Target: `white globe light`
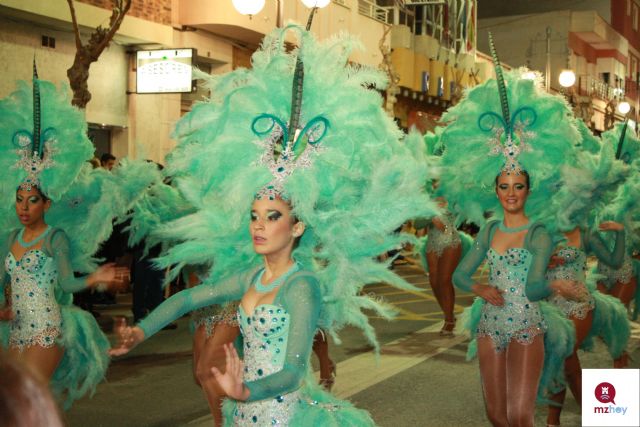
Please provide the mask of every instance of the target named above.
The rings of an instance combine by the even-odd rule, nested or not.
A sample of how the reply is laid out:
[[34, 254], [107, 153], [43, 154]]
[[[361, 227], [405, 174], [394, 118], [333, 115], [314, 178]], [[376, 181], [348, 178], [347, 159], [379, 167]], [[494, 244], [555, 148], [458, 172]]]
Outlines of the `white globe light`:
[[315, 7], [322, 8], [326, 7], [330, 2], [330, 0], [302, 0], [303, 3], [306, 7], [311, 8]]
[[622, 102], [618, 104], [618, 110], [621, 114], [625, 115], [630, 111], [631, 107], [629, 103], [625, 101]]
[[576, 80], [576, 78], [575, 73], [571, 70], [564, 70], [560, 73], [559, 77], [559, 81], [560, 85], [566, 88], [573, 86]]
[[255, 15], [260, 12], [263, 8], [265, 4], [265, 0], [232, 0], [233, 5], [238, 12], [243, 15]]

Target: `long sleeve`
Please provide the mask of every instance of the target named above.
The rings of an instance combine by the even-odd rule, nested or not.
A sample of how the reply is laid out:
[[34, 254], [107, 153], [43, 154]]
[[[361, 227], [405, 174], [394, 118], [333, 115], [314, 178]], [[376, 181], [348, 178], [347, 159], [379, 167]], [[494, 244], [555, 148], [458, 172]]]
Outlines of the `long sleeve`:
[[552, 291], [546, 279], [546, 273], [549, 261], [554, 249], [551, 237], [544, 227], [533, 227], [528, 233], [533, 233], [528, 240], [528, 249], [532, 255], [532, 259], [527, 278], [527, 282], [525, 288], [525, 293], [528, 299], [532, 301], [537, 301], [549, 296]]
[[212, 284], [202, 284], [182, 291], [174, 295], [162, 303], [137, 325], [144, 331], [145, 339], [147, 339], [165, 326], [188, 312], [207, 306], [240, 299], [248, 286], [247, 274], [239, 274], [214, 285]]
[[592, 253], [602, 262], [611, 268], [616, 269], [621, 268], [624, 262], [625, 248], [625, 230], [615, 231], [615, 245], [613, 251], [610, 252], [607, 244], [602, 239], [598, 233], [594, 232], [588, 232], [588, 236], [586, 240], [585, 250]]
[[472, 247], [458, 265], [451, 279], [457, 288], [471, 293], [471, 287], [475, 282], [472, 277], [475, 272], [486, 257], [486, 253], [490, 246], [490, 240], [491, 230], [494, 226], [494, 222], [490, 222], [483, 227], [479, 232], [475, 241]]
[[282, 291], [281, 304], [290, 315], [289, 333], [283, 369], [273, 374], [257, 380], [244, 383], [251, 393], [247, 401], [254, 401], [276, 396], [291, 392], [299, 388], [306, 374], [321, 308], [322, 300], [320, 289], [316, 280], [311, 276], [300, 276], [293, 278]]
[[10, 283], [10, 277], [5, 268], [4, 260], [9, 252], [5, 251], [3, 247], [0, 251], [0, 259], [3, 263], [1, 267], [0, 280], [0, 309], [5, 305], [9, 295], [5, 295], [7, 290]]
[[58, 274], [58, 283], [64, 292], [71, 293], [77, 292], [87, 288], [86, 276], [79, 277], [75, 277], [71, 263], [70, 256], [70, 246], [69, 241], [65, 233], [60, 230], [56, 232], [52, 237], [51, 242], [52, 255], [55, 261]]

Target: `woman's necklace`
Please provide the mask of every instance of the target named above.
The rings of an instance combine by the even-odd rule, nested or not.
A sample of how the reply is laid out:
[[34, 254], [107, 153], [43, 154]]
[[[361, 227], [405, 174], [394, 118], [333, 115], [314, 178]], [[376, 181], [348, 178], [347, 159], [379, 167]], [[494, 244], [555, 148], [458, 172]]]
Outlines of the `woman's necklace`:
[[499, 226], [499, 230], [506, 233], [515, 233], [523, 231], [529, 229], [531, 225], [531, 222], [528, 223], [518, 227], [507, 227], [502, 220], [501, 222], [500, 220]]
[[256, 278], [255, 283], [255, 288], [258, 293], [266, 293], [271, 291], [282, 284], [287, 278], [300, 269], [298, 262], [294, 262], [294, 264], [283, 274], [279, 277], [268, 284], [262, 284], [261, 280], [265, 271], [263, 268]]
[[52, 227], [48, 226], [47, 227], [39, 236], [32, 240], [26, 243], [23, 239], [25, 228], [21, 229], [17, 237], [19, 244], [25, 248], [33, 247], [35, 245], [47, 236], [51, 228]]

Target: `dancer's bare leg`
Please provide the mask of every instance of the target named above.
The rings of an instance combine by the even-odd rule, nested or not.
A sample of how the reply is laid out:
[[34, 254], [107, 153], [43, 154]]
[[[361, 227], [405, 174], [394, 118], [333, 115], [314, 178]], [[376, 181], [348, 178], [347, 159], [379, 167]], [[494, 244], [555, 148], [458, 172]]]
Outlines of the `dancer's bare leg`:
[[440, 287], [438, 283], [439, 276], [438, 275], [439, 269], [438, 271], [439, 258], [435, 252], [426, 252], [426, 257], [428, 269], [429, 283], [436, 299], [442, 310], [443, 309], [440, 302]]
[[239, 327], [226, 324], [221, 322], [216, 324], [214, 328], [213, 335], [207, 339], [198, 361], [196, 368], [196, 372], [197, 378], [205, 394], [216, 426], [222, 426], [222, 411], [221, 409], [222, 401], [225, 395], [211, 372], [211, 367], [215, 366], [223, 373], [225, 369], [226, 363], [224, 348], [224, 344], [233, 342], [239, 334]]
[[205, 343], [207, 339], [206, 327], [205, 325], [201, 325], [196, 328], [193, 338], [193, 352], [192, 356], [193, 366], [193, 374], [195, 383], [199, 386], [201, 386], [200, 382], [198, 378], [198, 372], [197, 370], [200, 358], [204, 349]]
[[617, 298], [627, 307], [635, 295], [637, 285], [637, 281], [636, 277], [632, 277], [629, 282], [624, 284], [619, 282], [615, 283], [611, 290], [609, 294]]
[[452, 331], [455, 325], [454, 307], [455, 303], [455, 293], [452, 281], [452, 276], [461, 258], [462, 249], [460, 245], [456, 247], [445, 249], [439, 259], [437, 270], [438, 277], [437, 282], [439, 289], [439, 304], [443, 311], [445, 319], [445, 324], [442, 331]]
[[18, 349], [10, 347], [9, 352], [11, 356], [19, 360], [27, 366], [44, 384], [48, 384], [64, 354], [64, 350], [60, 347], [56, 345], [49, 347], [43, 347], [36, 345], [25, 348], [21, 353]]
[[508, 427], [507, 408], [507, 389], [506, 366], [506, 351], [496, 352], [494, 345], [490, 337], [481, 337], [477, 339], [478, 347], [478, 354], [483, 393], [487, 415], [493, 426], [498, 427]]
[[534, 421], [536, 397], [544, 360], [544, 334], [538, 334], [531, 344], [522, 344], [514, 340], [511, 341], [506, 351], [506, 362], [507, 368], [506, 373], [507, 417], [509, 427], [534, 427]]
[[[579, 319], [575, 317], [570, 317], [574, 325], [576, 332], [576, 343], [573, 353], [565, 361], [564, 366], [565, 376], [568, 384], [577, 403], [581, 408], [582, 399], [581, 392], [582, 384], [581, 367], [577, 351], [587, 336], [592, 326], [593, 320], [593, 311], [592, 309], [584, 319]], [[550, 399], [561, 406], [550, 405], [548, 411], [547, 424], [552, 425], [560, 425], [560, 417], [566, 393], [566, 388], [553, 395]]]
[[331, 390], [335, 380], [335, 365], [329, 355], [329, 345], [327, 336], [324, 332], [318, 331], [314, 337], [313, 346], [313, 350], [318, 358], [320, 367], [320, 384], [328, 390]]

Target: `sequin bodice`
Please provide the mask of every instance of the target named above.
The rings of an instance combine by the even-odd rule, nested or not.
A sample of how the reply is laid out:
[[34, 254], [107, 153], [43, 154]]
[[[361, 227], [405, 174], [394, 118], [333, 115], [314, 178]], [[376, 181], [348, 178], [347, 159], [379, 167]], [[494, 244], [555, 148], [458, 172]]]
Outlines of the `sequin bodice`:
[[449, 247], [455, 247], [461, 244], [461, 241], [455, 226], [455, 219], [452, 213], [446, 211], [445, 214], [438, 217], [438, 218], [444, 225], [445, 229], [441, 230], [433, 225], [429, 227], [427, 243], [426, 248], [427, 252], [434, 252], [439, 256], [441, 256], [444, 250]]
[[618, 269], [614, 269], [599, 260], [597, 266], [597, 272], [605, 276], [601, 281], [609, 288], [610, 288], [617, 283], [625, 284], [629, 284], [634, 274], [634, 269], [632, 260], [629, 254], [625, 254], [622, 267]]
[[[288, 339], [290, 316], [286, 310], [278, 305], [263, 304], [256, 307], [253, 314], [247, 315], [241, 305], [238, 310], [238, 318], [243, 339], [244, 359], [244, 381], [255, 381], [283, 370]], [[292, 414], [300, 403], [300, 390], [272, 398], [247, 403], [243, 402], [238, 402], [234, 415], [234, 425], [243, 426], [264, 426], [271, 425], [286, 426]]]
[[503, 255], [491, 248], [487, 252], [487, 259], [490, 270], [489, 280], [491, 285], [502, 291], [504, 305], [496, 306], [489, 303], [484, 304], [483, 311], [477, 330], [478, 336], [491, 336], [497, 351], [505, 350], [512, 338], [522, 343], [530, 343], [536, 335], [543, 332], [545, 327], [538, 303], [532, 302], [526, 297], [525, 290], [528, 273], [532, 259], [532, 255], [528, 250], [521, 248], [510, 248]]
[[38, 345], [46, 347], [53, 345], [60, 332], [61, 320], [60, 308], [55, 299], [54, 289], [57, 279], [57, 272], [53, 258], [48, 256], [42, 250], [28, 250], [18, 262], [10, 251], [5, 259], [5, 268], [11, 279], [11, 304], [14, 317], [11, 322], [10, 345], [21, 348], [32, 345]]
[[557, 254], [564, 262], [555, 268], [548, 271], [547, 278], [549, 281], [556, 280], [568, 280], [578, 282], [581, 296], [579, 300], [568, 300], [555, 292], [548, 300], [555, 305], [568, 317], [575, 317], [583, 320], [587, 315], [589, 311], [595, 307], [595, 302], [586, 286], [587, 255], [584, 251], [575, 247], [569, 246], [559, 250]]

